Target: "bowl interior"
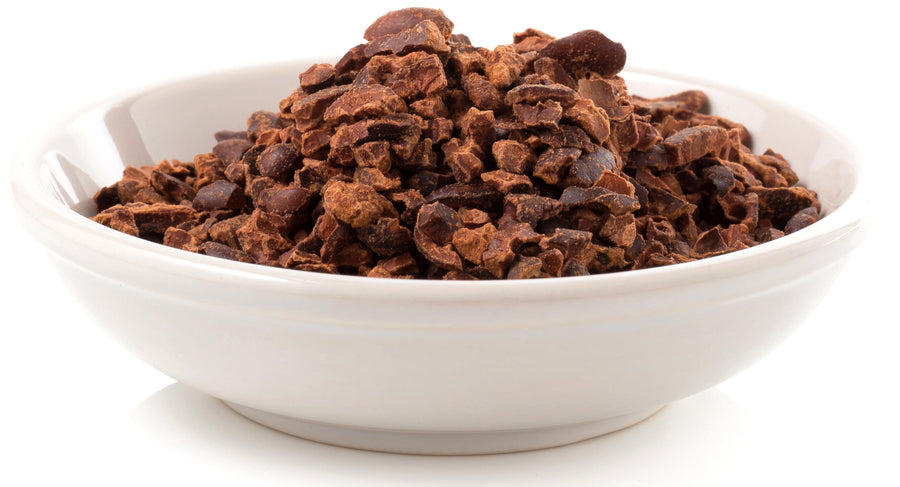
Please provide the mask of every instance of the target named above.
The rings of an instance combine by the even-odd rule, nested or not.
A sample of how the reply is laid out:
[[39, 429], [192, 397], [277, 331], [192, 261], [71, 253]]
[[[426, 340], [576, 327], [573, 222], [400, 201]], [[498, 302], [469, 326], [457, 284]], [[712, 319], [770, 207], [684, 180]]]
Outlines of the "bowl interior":
[[[195, 154], [210, 151], [215, 142], [213, 135], [217, 130], [245, 128], [249, 114], [260, 109], [277, 110], [277, 103], [297, 87], [297, 74], [314, 61], [302, 61], [239, 70], [180, 81], [143, 92], [125, 99], [100, 105], [64, 123], [63, 130], [52, 131], [42, 147], [54, 149], [42, 153], [38, 166], [40, 191], [87, 217], [95, 214], [91, 198], [100, 187], [118, 181], [124, 166], [154, 164], [164, 159], [192, 160]], [[803, 112], [767, 97], [737, 89], [641, 69], [630, 69], [622, 73], [632, 93], [653, 97], [690, 89], [702, 89], [710, 96], [712, 113], [744, 124], [751, 131], [755, 153], [771, 148], [788, 159], [805, 185], [818, 192], [825, 214], [831, 213], [846, 201], [859, 182], [860, 172], [857, 156], [845, 140]]]

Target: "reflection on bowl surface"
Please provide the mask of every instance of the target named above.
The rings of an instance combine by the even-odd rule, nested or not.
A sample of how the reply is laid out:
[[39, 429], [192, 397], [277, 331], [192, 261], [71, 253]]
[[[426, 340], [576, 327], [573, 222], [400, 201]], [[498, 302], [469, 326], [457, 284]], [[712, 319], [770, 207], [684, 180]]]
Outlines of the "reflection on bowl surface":
[[523, 450], [568, 443], [627, 426], [671, 402], [716, 385], [761, 358], [801, 324], [829, 288], [849, 254], [866, 233], [864, 184], [859, 156], [841, 136], [800, 111], [762, 96], [681, 76], [637, 70], [622, 73], [633, 92], [652, 97], [698, 87], [710, 96], [713, 112], [746, 124], [758, 148], [773, 147], [786, 156], [805, 184], [818, 192], [826, 216], [815, 224], [777, 240], [742, 251], [678, 265], [603, 275], [523, 281], [448, 282], [378, 279], [312, 273], [247, 264], [185, 252], [124, 235], [90, 221], [92, 195], [100, 186], [117, 180], [125, 164], [142, 165], [168, 158], [187, 158], [209, 149], [211, 133], [224, 127], [241, 127], [250, 113], [295, 88], [299, 62], [215, 74], [181, 81], [95, 106], [41, 133], [20, 151], [13, 166], [13, 191], [23, 224], [45, 245], [61, 276], [91, 315], [133, 354], [177, 380], [216, 397], [259, 422], [320, 441], [374, 449], [421, 453], [477, 453]]

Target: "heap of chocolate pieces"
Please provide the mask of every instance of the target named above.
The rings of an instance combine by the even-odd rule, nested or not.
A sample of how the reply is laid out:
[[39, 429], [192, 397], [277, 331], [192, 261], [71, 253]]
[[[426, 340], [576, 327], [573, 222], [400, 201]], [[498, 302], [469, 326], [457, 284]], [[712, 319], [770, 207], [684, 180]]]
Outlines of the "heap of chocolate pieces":
[[366, 42], [350, 49], [336, 64], [314, 64], [299, 75], [299, 87], [282, 101], [277, 112], [259, 111], [249, 116], [246, 131], [219, 131], [212, 152], [197, 155], [192, 162], [164, 161], [154, 167], [126, 168], [122, 180], [99, 191], [94, 198], [100, 213], [93, 220], [120, 231], [181, 249], [240, 261], [309, 271], [381, 277], [449, 279], [489, 279], [576, 276], [674, 264], [739, 250], [783, 236], [817, 221], [820, 206], [814, 192], [796, 185], [799, 179], [782, 156], [770, 150], [757, 156], [748, 148], [750, 135], [741, 124], [708, 114], [705, 93], [690, 91], [652, 100], [630, 94], [618, 73], [625, 64], [625, 49], [593, 29], [558, 39], [532, 28], [514, 35], [512, 44], [489, 49], [474, 46], [465, 35], [452, 33], [453, 24], [439, 9], [411, 8], [387, 13], [365, 30]]

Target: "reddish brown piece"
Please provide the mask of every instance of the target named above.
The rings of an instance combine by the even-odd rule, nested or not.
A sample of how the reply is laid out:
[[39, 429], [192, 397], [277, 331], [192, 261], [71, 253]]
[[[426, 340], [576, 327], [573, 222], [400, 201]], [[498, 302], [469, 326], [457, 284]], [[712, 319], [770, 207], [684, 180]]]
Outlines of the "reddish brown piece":
[[393, 34], [386, 34], [372, 40], [364, 50], [364, 54], [369, 57], [379, 54], [391, 53], [396, 54], [404, 54], [415, 51], [421, 51], [438, 54], [448, 54], [450, 49], [440, 27], [430, 20], [425, 20], [410, 27]]
[[227, 165], [232, 163], [239, 162], [242, 158], [245, 152], [253, 146], [253, 143], [245, 138], [230, 138], [221, 141], [213, 147], [212, 152]]
[[412, 244], [412, 235], [409, 229], [405, 228], [396, 218], [381, 218], [374, 224], [363, 228], [358, 231], [358, 238], [377, 254], [381, 256], [390, 256], [408, 251]]
[[607, 211], [616, 215], [620, 215], [638, 210], [640, 207], [638, 200], [633, 197], [615, 192], [598, 186], [588, 188], [570, 187], [565, 189], [559, 199], [560, 203], [568, 208], [577, 208], [581, 207], [601, 211]]
[[340, 122], [356, 120], [366, 116], [381, 116], [405, 110], [406, 106], [402, 99], [390, 89], [381, 85], [376, 84], [349, 90], [334, 101], [323, 113], [326, 122]]
[[368, 41], [372, 41], [381, 36], [396, 34], [414, 26], [423, 21], [428, 20], [434, 23], [444, 37], [449, 38], [454, 24], [444, 14], [441, 9], [419, 8], [413, 7], [390, 12], [380, 17], [366, 29], [363, 37]]
[[499, 168], [513, 173], [520, 174], [530, 173], [536, 161], [535, 155], [531, 148], [524, 144], [515, 140], [498, 140], [492, 146], [492, 150], [493, 156]]
[[336, 70], [331, 64], [325, 63], [315, 64], [299, 75], [300, 83], [300, 88], [307, 93], [312, 93], [326, 87], [332, 83], [336, 75]]
[[706, 155], [717, 153], [726, 142], [727, 138], [726, 130], [716, 126], [688, 127], [666, 138], [663, 142], [663, 146], [670, 156], [670, 163], [676, 166], [681, 166], [694, 161]]
[[552, 41], [540, 51], [539, 55], [556, 59], [568, 70], [577, 72], [583, 70], [593, 71], [603, 76], [612, 76], [621, 71], [625, 64], [626, 54], [624, 47], [619, 43], [613, 42], [601, 33], [594, 30], [584, 30], [563, 38]]
[[414, 230], [413, 236], [416, 246], [425, 258], [438, 267], [445, 270], [462, 270], [463, 266], [459, 255], [453, 249], [451, 243], [454, 233], [461, 228], [461, 222], [454, 210], [440, 203], [425, 205], [420, 209]]
[[341, 181], [331, 181], [323, 190], [323, 208], [332, 214], [339, 220], [346, 223], [355, 228], [362, 228], [374, 224], [385, 213], [387, 208], [394, 209], [389, 201], [377, 192], [370, 186], [358, 183], [348, 183]]
[[564, 107], [572, 105], [577, 100], [577, 92], [566, 86], [558, 84], [552, 84], [548, 85], [540, 84], [522, 84], [508, 91], [506, 97], [506, 103], [510, 105], [514, 105], [518, 103], [525, 103], [534, 104], [541, 101], [548, 100], [552, 100], [557, 102]]
[[193, 209], [200, 211], [208, 211], [229, 209], [232, 210], [238, 210], [243, 209], [245, 202], [244, 194], [238, 186], [226, 180], [218, 180], [210, 184], [201, 188], [197, 191], [193, 201]]
[[544, 151], [535, 164], [534, 169], [534, 176], [549, 184], [556, 184], [562, 179], [564, 172], [578, 159], [581, 154], [581, 150], [574, 148], [551, 148]]
[[563, 206], [558, 200], [544, 196], [529, 194], [507, 194], [504, 201], [505, 209], [505, 213], [519, 222], [527, 223], [534, 229], [539, 222], [559, 215], [563, 211]]

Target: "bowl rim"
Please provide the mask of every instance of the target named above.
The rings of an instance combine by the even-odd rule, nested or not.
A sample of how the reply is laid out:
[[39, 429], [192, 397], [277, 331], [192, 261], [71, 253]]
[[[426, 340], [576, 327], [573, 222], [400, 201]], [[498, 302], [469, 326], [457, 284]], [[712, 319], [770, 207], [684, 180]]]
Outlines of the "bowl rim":
[[[712, 281], [785, 263], [824, 244], [833, 243], [857, 233], [864, 235], [871, 220], [867, 210], [871, 203], [867, 166], [857, 146], [833, 126], [805, 109], [768, 95], [718, 81], [656, 69], [630, 65], [620, 74], [627, 79], [628, 74], [644, 75], [711, 88], [791, 111], [840, 143], [851, 156], [850, 163], [857, 169], [857, 181], [844, 202], [816, 223], [791, 234], [747, 249], [674, 265], [585, 276], [519, 280], [458, 281], [380, 278], [346, 275], [335, 275], [238, 262], [177, 249], [131, 236], [96, 223], [59, 202], [40, 182], [41, 156], [51, 149], [45, 146], [57, 132], [66, 130], [68, 124], [85, 115], [164, 88], [213, 78], [228, 79], [230, 75], [248, 75], [252, 72], [279, 70], [315, 62], [323, 57], [310, 57], [287, 61], [211, 71], [197, 75], [191, 75], [124, 92], [84, 106], [33, 133], [21, 143], [10, 164], [11, 192], [21, 221], [41, 225], [57, 235], [76, 235], [92, 244], [110, 247], [92, 249], [115, 261], [151, 268], [178, 277], [211, 280], [227, 285], [254, 285], [278, 293], [293, 292], [335, 297], [365, 297], [376, 300], [405, 298], [410, 300], [469, 301], [495, 300], [499, 294], [506, 299], [528, 299], [593, 294], [616, 295], [629, 292], [646, 292], [676, 284]], [[57, 253], [71, 253], [61, 250], [63, 241], [41, 242]]]

